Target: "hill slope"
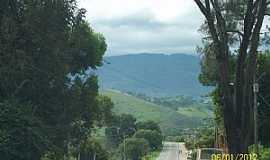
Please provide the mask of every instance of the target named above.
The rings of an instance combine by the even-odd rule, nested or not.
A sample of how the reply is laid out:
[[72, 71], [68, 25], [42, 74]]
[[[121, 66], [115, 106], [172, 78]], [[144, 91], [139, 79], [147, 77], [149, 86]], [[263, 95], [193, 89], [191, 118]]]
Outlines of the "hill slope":
[[[115, 105], [113, 111], [117, 114], [132, 114], [139, 121], [153, 120], [159, 123], [161, 127], [163, 132], [166, 135], [173, 135], [179, 133], [182, 129], [187, 128], [191, 128], [200, 126], [202, 122], [202, 119], [211, 116], [211, 113], [201, 108], [201, 111], [196, 109], [196, 107], [192, 107], [191, 110], [185, 109], [176, 111], [166, 107], [151, 103], [127, 94], [118, 91], [112, 90], [107, 90], [100, 93], [111, 98]], [[192, 116], [190, 116], [190, 113], [197, 113]]]
[[106, 89], [114, 89], [127, 92], [128, 91], [145, 94], [153, 97], [162, 96], [189, 95], [194, 97], [203, 95], [208, 93], [210, 89], [201, 85], [198, 81], [198, 75], [200, 71], [199, 57], [190, 55], [180, 54], [167, 55], [159, 54], [137, 54], [135, 55], [127, 55], [119, 56], [105, 57], [105, 62], [103, 66], [99, 68], [97, 72], [99, 76], [101, 88]]

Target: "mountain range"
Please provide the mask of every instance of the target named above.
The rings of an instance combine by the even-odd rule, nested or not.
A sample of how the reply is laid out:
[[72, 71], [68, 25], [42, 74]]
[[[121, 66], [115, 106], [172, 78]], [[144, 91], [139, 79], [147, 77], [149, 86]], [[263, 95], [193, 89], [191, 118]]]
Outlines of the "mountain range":
[[130, 92], [144, 94], [154, 97], [160, 97], [182, 95], [197, 97], [205, 95], [210, 92], [211, 88], [207, 87], [201, 85], [198, 80], [198, 76], [200, 72], [200, 57], [192, 55], [184, 54], [170, 54], [172, 55], [144, 53], [142, 54], [138, 54], [115, 56], [105, 57], [103, 66], [98, 68], [97, 73], [99, 77], [99, 81], [101, 89], [113, 89], [118, 90], [124, 92]]

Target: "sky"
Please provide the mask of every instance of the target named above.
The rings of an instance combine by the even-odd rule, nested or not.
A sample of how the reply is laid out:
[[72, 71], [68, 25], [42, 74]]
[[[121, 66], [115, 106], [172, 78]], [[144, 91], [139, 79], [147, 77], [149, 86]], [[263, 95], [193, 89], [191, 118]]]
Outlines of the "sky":
[[97, 32], [101, 33], [105, 36], [108, 47], [106, 54], [107, 56], [142, 53], [159, 53], [170, 54], [175, 53], [196, 54], [196, 46], [200, 44], [201, 40], [201, 35], [198, 30], [204, 19], [196, 5], [195, 5], [193, 0], [79, 0], [79, 7], [85, 8], [87, 11], [87, 19], [90, 23], [92, 28]]

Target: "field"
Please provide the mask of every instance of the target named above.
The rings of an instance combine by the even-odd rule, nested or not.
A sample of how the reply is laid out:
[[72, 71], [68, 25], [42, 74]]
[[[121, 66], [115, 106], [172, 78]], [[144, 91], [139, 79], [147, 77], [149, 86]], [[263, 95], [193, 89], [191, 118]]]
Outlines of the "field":
[[177, 135], [182, 129], [187, 128], [192, 128], [200, 126], [202, 123], [202, 119], [206, 118], [212, 115], [210, 111], [199, 106], [191, 106], [179, 107], [178, 111], [160, 105], [154, 104], [119, 91], [113, 90], [106, 90], [101, 92], [101, 94], [110, 97], [114, 103], [114, 107], [113, 112], [117, 114], [131, 114], [136, 117], [138, 121], [143, 121], [152, 120], [158, 122], [160, 125], [164, 134], [167, 135]]

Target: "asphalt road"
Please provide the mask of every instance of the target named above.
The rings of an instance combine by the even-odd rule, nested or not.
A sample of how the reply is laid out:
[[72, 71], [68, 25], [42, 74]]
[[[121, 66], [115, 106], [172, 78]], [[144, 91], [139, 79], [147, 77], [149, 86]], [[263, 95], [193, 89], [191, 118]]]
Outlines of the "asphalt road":
[[158, 160], [187, 160], [187, 150], [184, 144], [185, 143], [168, 142], [164, 142], [163, 149], [163, 150], [160, 155], [157, 159]]

